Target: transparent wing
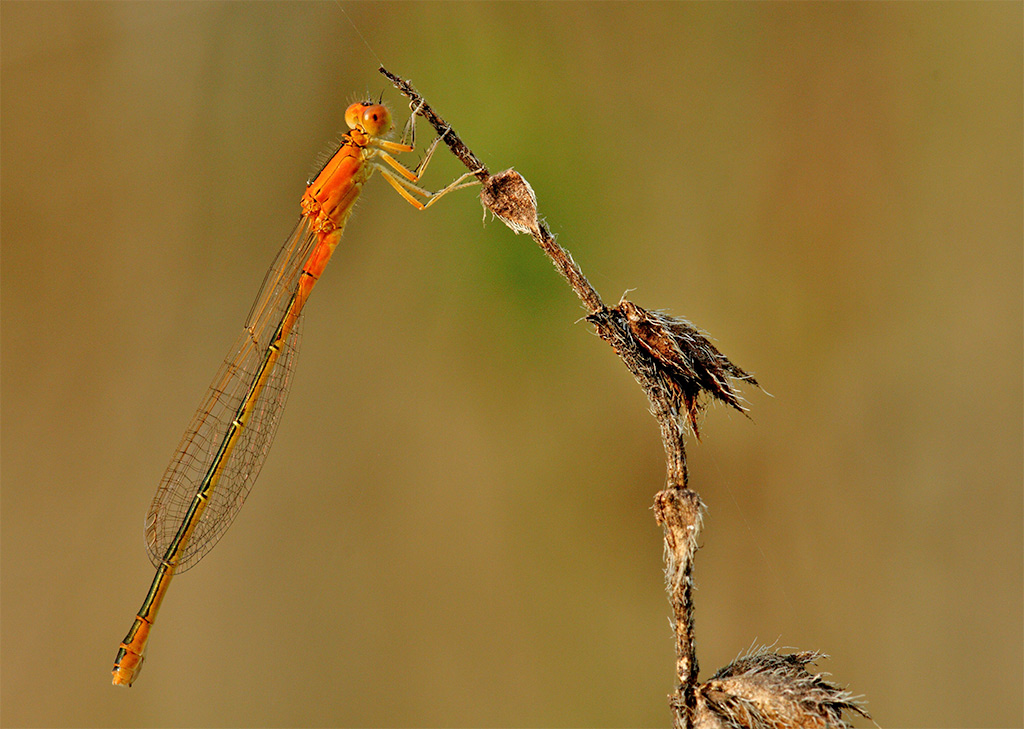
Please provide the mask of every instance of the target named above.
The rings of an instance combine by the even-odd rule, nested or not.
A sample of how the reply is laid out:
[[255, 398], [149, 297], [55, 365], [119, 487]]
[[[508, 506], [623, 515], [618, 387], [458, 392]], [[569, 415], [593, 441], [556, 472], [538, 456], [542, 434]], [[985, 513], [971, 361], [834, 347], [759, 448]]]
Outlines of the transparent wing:
[[[304, 264], [317, 242], [317, 237], [303, 217], [278, 254], [266, 276], [247, 320], [244, 331], [227, 357], [183, 437], [157, 490], [146, 519], [146, 542], [151, 561], [158, 566], [181, 524], [215, 457], [240, 406], [247, 396], [279, 323], [287, 310]], [[264, 386], [251, 406], [251, 416], [226, 460], [219, 481], [210, 494], [208, 504], [181, 554], [176, 572], [183, 572], [195, 565], [212, 549], [233, 521], [257, 477], [272, 443], [288, 393], [297, 356], [302, 321], [300, 315]]]

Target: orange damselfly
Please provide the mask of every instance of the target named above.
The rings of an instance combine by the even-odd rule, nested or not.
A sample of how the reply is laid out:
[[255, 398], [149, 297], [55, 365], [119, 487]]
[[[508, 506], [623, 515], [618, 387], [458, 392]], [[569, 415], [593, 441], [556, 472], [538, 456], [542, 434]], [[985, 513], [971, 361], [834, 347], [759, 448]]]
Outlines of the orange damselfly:
[[[297, 354], [303, 307], [341, 238], [342, 231], [365, 182], [376, 169], [411, 205], [424, 210], [447, 192], [477, 183], [464, 181], [473, 173], [466, 173], [438, 192], [430, 192], [416, 185], [442, 136], [435, 139], [415, 170], [406, 168], [390, 154], [414, 151], [413, 145], [382, 138], [393, 127], [387, 106], [370, 101], [349, 105], [345, 117], [349, 129], [337, 151], [302, 195], [300, 220], [270, 267], [238, 341], [229, 354], [191, 422], [162, 479], [148, 513], [145, 531], [149, 555], [157, 571], [146, 597], [115, 657], [113, 684], [131, 686], [141, 669], [149, 633], [172, 577], [194, 566], [212, 549], [236, 516], [259, 472], [272, 441], [286, 399]], [[414, 143], [416, 107], [406, 129]]]

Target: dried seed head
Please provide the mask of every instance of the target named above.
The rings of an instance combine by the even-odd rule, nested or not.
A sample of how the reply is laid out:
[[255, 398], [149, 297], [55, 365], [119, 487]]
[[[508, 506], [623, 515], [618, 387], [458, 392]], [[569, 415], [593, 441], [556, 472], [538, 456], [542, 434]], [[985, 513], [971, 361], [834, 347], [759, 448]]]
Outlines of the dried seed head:
[[706, 404], [705, 393], [745, 413], [747, 409], [735, 385], [735, 381], [743, 381], [758, 386], [755, 378], [734, 364], [713, 345], [709, 337], [686, 320], [671, 317], [659, 312], [648, 311], [623, 298], [612, 310], [621, 314], [638, 344], [651, 355], [659, 372], [680, 399], [694, 433], [699, 437], [697, 419]]
[[754, 650], [725, 667], [697, 688], [696, 726], [705, 729], [772, 729], [795, 728], [807, 729], [846, 728], [851, 726], [843, 717], [843, 711], [858, 713], [870, 719], [867, 712], [853, 695], [828, 681], [820, 674], [810, 674], [805, 667], [825, 655], [815, 652], [781, 654], [763, 647]]
[[536, 196], [531, 186], [519, 173], [511, 168], [488, 178], [483, 182], [480, 197], [483, 205], [515, 232], [539, 235], [539, 225]]

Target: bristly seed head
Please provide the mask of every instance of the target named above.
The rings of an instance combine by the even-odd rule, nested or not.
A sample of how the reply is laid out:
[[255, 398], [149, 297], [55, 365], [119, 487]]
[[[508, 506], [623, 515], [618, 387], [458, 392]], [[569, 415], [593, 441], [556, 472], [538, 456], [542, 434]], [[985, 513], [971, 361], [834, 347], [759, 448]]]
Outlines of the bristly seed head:
[[870, 720], [870, 716], [859, 699], [820, 675], [809, 672], [806, 667], [824, 656], [819, 652], [778, 653], [765, 646], [752, 651], [721, 670], [697, 688], [696, 726], [723, 729], [743, 729], [753, 727], [760, 729], [848, 729], [852, 727], [844, 715], [860, 714]]
[[699, 438], [697, 419], [706, 404], [704, 393], [731, 406], [745, 414], [747, 410], [735, 384], [737, 380], [759, 386], [755, 378], [734, 364], [714, 346], [707, 335], [685, 320], [671, 317], [656, 311], [648, 311], [623, 298], [617, 306], [607, 311], [621, 314], [635, 340], [652, 358], [658, 371], [680, 401], [695, 435]]

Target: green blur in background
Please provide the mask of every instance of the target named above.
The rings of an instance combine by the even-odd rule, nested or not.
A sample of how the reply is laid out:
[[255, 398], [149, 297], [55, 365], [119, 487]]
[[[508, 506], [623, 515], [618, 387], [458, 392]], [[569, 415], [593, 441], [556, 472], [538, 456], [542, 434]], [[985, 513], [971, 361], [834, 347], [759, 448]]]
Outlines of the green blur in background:
[[[372, 179], [308, 308], [294, 387], [269, 459], [247, 505], [211, 557], [173, 583], [151, 638], [145, 671], [129, 692], [109, 685], [113, 658], [153, 575], [142, 541], [143, 517], [168, 459], [245, 317], [266, 268], [296, 220], [304, 183], [342, 128], [347, 103], [381, 91], [403, 121], [406, 106], [375, 71], [379, 61], [413, 82], [493, 171], [514, 165], [538, 191], [541, 213], [609, 303], [621, 296], [693, 320], [772, 394], [747, 391], [753, 420], [713, 407], [690, 451], [691, 480], [709, 506], [696, 572], [697, 636], [703, 679], [755, 642], [830, 652], [819, 668], [863, 696], [882, 727], [1020, 726], [1022, 719], [1022, 11], [1021, 3], [725, 4], [342, 4], [282, 4], [2, 3], [2, 68], [2, 614], [0, 720], [4, 726], [668, 726], [675, 659], [662, 578], [661, 535], [649, 507], [664, 478], [660, 439], [639, 387], [584, 321], [575, 297], [532, 242], [483, 217], [473, 190], [456, 193], [420, 214], [379, 179]], [[458, 163], [440, 151], [424, 183], [436, 190], [460, 172]]]

